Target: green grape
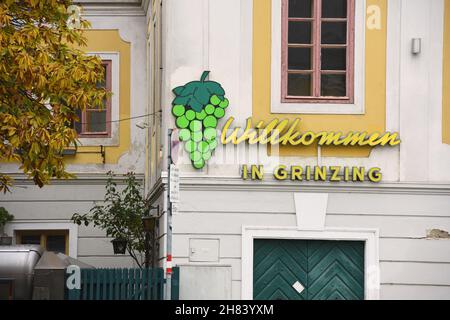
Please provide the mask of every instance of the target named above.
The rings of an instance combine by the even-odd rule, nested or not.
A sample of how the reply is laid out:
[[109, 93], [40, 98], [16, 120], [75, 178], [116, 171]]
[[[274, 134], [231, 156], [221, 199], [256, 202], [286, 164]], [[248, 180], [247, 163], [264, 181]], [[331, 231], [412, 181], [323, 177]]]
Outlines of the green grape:
[[181, 129], [187, 128], [189, 124], [189, 120], [184, 115], [182, 116], [177, 118], [176, 122], [176, 126]]
[[214, 114], [215, 110], [215, 107], [213, 105], [209, 104], [205, 107], [204, 111], [205, 111], [207, 115], [211, 115]]
[[217, 126], [217, 120], [214, 116], [210, 115], [211, 116], [207, 116], [203, 121], [204, 127], [207, 128], [216, 128]]
[[185, 150], [190, 153], [194, 152], [197, 148], [197, 144], [193, 141], [192, 140], [188, 140], [185, 144]]
[[179, 140], [182, 141], [187, 141], [191, 139], [191, 134], [189, 130], [187, 129], [182, 129], [181, 131], [180, 129], [179, 136]]
[[218, 140], [212, 140], [209, 144], [210, 150], [214, 150], [216, 149], [218, 144], [217, 141]]
[[191, 110], [187, 110], [185, 115], [187, 120], [191, 121], [195, 119], [196, 115], [195, 111]]
[[216, 108], [214, 114], [215, 117], [219, 119], [223, 118], [225, 114], [225, 112], [223, 108]]
[[202, 160], [202, 155], [199, 151], [195, 151], [190, 154], [190, 157], [193, 162], [197, 162], [201, 160]]
[[192, 120], [189, 126], [189, 127], [193, 133], [194, 132], [201, 131], [202, 129], [202, 122], [197, 120]]
[[198, 144], [198, 150], [202, 153], [208, 152], [210, 148], [209, 145], [209, 143], [205, 141], [203, 141]]
[[198, 142], [202, 141], [203, 137], [203, 135], [202, 131], [197, 131], [192, 133], [192, 139], [194, 142]]
[[195, 161], [194, 160], [193, 165], [196, 169], [200, 169], [204, 168], [205, 164], [205, 161], [202, 159], [198, 160], [200, 161]]
[[200, 111], [202, 112], [197, 112], [196, 115], [196, 119], [199, 120], [204, 120], [207, 115], [205, 111], [205, 110]]
[[208, 152], [205, 152], [202, 154], [203, 160], [208, 161], [210, 159], [211, 159], [212, 156], [211, 151], [206, 151]]
[[219, 107], [223, 108], [224, 109], [228, 107], [229, 105], [229, 101], [226, 97], [222, 102], [219, 103]]
[[204, 136], [206, 140], [206, 141], [210, 141], [216, 139], [217, 135], [217, 130], [214, 128], [206, 128], [204, 132]]
[[172, 111], [173, 115], [177, 117], [179, 117], [185, 114], [185, 107], [182, 105], [175, 105], [174, 107], [173, 105]]
[[221, 100], [217, 95], [213, 95], [210, 100], [211, 104], [213, 104], [215, 106], [219, 105], [221, 101]]

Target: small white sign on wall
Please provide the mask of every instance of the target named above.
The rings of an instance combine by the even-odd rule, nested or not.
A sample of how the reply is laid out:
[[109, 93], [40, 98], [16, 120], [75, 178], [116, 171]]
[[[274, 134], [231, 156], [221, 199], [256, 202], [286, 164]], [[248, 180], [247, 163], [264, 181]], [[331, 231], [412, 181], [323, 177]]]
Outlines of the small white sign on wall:
[[179, 170], [176, 166], [172, 164], [170, 167], [170, 174], [169, 178], [170, 188], [169, 192], [170, 196], [170, 202], [173, 203], [178, 203], [180, 202], [179, 191], [179, 181], [180, 183], [179, 174]]

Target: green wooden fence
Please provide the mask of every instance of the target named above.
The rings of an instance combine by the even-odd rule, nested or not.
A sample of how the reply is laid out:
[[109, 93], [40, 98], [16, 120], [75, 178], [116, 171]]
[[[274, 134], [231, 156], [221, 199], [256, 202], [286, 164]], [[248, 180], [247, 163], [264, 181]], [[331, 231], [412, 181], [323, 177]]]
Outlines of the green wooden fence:
[[[164, 272], [162, 268], [155, 268], [151, 269], [81, 269], [81, 290], [67, 290], [67, 300], [162, 300], [164, 297]], [[177, 277], [175, 277], [175, 285], [178, 286], [178, 278], [179, 272], [177, 269]], [[178, 297], [176, 293], [172, 298], [177, 301]]]

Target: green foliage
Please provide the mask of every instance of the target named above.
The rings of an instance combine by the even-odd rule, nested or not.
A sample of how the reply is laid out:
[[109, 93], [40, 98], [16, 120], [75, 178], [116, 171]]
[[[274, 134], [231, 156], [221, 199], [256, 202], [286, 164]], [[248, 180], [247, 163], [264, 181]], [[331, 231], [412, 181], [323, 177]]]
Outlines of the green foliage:
[[4, 207], [0, 207], [0, 228], [4, 227], [7, 224], [5, 223], [11, 222], [14, 218], [14, 216], [10, 214], [9, 213]]
[[[103, 79], [104, 70], [98, 57], [86, 55], [80, 48], [86, 45], [86, 39], [82, 31], [90, 26], [88, 21], [80, 19], [80, 29], [72, 29], [66, 24], [69, 17], [68, 7], [72, 5], [72, 0], [5, 0], [0, 3], [0, 161], [19, 161], [21, 170], [26, 174], [40, 187], [48, 183], [51, 178], [69, 178], [73, 176], [66, 171], [62, 155], [64, 148], [76, 144], [77, 135], [71, 123], [78, 120], [77, 113], [88, 106], [92, 108], [103, 108], [103, 100], [110, 94], [101, 88], [97, 88], [97, 84]], [[8, 176], [0, 173], [0, 191], [6, 192], [13, 180]]]
[[87, 226], [92, 225], [106, 231], [106, 236], [127, 241], [127, 251], [140, 267], [143, 267], [142, 255], [145, 251], [145, 234], [143, 229], [142, 218], [147, 215], [149, 211], [149, 207], [143, 196], [143, 188], [136, 178], [133, 172], [126, 175], [126, 187], [121, 191], [118, 189], [117, 184], [114, 180], [114, 174], [109, 171], [106, 187], [106, 193], [102, 204], [95, 203], [94, 207], [86, 214], [75, 213], [72, 217], [72, 221], [77, 224]]

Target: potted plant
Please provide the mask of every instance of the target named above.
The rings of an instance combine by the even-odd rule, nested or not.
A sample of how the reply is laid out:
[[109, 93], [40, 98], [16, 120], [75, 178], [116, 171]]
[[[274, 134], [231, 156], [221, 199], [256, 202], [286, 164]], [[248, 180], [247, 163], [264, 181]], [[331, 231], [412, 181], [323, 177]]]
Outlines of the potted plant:
[[11, 222], [14, 218], [14, 216], [10, 214], [9, 213], [4, 207], [0, 207], [0, 245], [11, 245], [12, 243], [12, 237], [11, 237], [4, 233], [4, 227], [6, 223]]

